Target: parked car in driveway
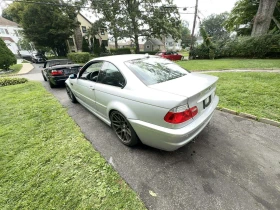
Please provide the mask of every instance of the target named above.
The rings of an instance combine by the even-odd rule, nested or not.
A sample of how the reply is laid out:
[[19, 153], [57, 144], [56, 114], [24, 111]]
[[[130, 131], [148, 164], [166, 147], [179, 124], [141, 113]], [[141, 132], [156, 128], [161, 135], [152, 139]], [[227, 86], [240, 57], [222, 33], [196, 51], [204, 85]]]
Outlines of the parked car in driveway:
[[204, 74], [192, 73], [182, 68], [176, 64], [166, 59], [159, 58], [158, 56], [140, 55], [118, 55], [112, 56], [96, 58], [90, 61], [83, 66], [79, 73], [70, 75], [66, 82], [66, 92], [73, 103], [77, 101], [107, 124], [112, 127], [119, 140], [124, 144], [128, 146], [133, 146], [140, 142], [153, 147], [164, 150], [171, 151], [178, 149], [188, 143], [198, 135], [209, 122], [218, 103], [219, 99], [215, 94], [217, 77]]
[[78, 64], [73, 64], [72, 61], [71, 61], [67, 59], [52, 59], [54, 60], [49, 60], [45, 61], [43, 68], [41, 71], [42, 75], [44, 80], [49, 82], [50, 87], [53, 88], [58, 85], [63, 84], [64, 84], [66, 79], [72, 74], [77, 74], [82, 65]]
[[156, 55], [161, 57], [164, 58], [175, 61], [178, 60], [183, 60], [184, 58], [185, 57], [181, 55], [176, 52], [170, 51], [166, 52], [160, 52], [156, 53]]
[[33, 63], [44, 63], [46, 61], [46, 57], [44, 55], [36, 53], [32, 54], [32, 55], [31, 59]]

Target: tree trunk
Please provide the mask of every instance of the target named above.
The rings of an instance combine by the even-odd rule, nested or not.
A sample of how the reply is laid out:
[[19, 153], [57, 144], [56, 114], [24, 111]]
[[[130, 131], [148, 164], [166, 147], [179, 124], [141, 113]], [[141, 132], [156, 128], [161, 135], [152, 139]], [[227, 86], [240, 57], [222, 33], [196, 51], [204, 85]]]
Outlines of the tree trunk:
[[115, 48], [116, 49], [118, 49], [118, 40], [116, 36], [114, 36]]
[[268, 32], [273, 14], [278, 0], [260, 0], [260, 2], [258, 10], [256, 15], [254, 19], [254, 23], [253, 28], [251, 35], [252, 36], [254, 37], [264, 35]]
[[140, 50], [139, 48], [139, 44], [138, 37], [139, 39], [138, 34], [135, 34], [135, 47], [136, 45], [135, 53], [138, 54]]

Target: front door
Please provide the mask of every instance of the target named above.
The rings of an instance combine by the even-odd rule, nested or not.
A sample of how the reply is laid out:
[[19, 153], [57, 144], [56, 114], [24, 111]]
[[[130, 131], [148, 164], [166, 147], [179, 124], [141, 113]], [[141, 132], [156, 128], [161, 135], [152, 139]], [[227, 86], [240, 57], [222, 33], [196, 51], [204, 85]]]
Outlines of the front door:
[[95, 94], [95, 87], [98, 75], [101, 68], [103, 64], [103, 62], [95, 62], [87, 64], [81, 71], [76, 81], [76, 83], [74, 89], [77, 97], [80, 99], [85, 106], [93, 111], [97, 110], [96, 109]]

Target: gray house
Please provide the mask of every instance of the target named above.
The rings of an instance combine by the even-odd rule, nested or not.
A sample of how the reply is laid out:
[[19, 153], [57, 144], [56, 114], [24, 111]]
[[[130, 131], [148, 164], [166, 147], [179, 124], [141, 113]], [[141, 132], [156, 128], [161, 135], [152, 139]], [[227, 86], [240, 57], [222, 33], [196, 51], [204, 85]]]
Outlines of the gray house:
[[159, 39], [153, 38], [149, 38], [144, 44], [144, 51], [162, 51], [166, 48], [164, 48], [164, 45]]

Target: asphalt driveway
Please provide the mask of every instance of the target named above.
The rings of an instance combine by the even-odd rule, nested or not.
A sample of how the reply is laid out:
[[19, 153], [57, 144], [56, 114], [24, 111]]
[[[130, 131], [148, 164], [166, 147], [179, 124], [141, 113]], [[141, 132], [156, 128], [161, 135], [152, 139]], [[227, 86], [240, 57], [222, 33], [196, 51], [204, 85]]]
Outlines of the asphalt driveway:
[[48, 83], [44, 82], [36, 64], [35, 69], [24, 76], [33, 80], [41, 81], [45, 88], [52, 93], [67, 110], [69, 114], [80, 127], [85, 136], [92, 144], [120, 174], [139, 195], [149, 209], [158, 209], [162, 210], [169, 209], [245, 209], [280, 209], [280, 129], [275, 127], [218, 111], [216, 111], [211, 122], [198, 137], [196, 141], [174, 152], [165, 152], [142, 145], [132, 149], [122, 145], [109, 127], [79, 104], [72, 104], [68, 98], [64, 87], [50, 89]]

